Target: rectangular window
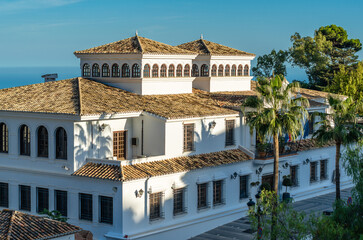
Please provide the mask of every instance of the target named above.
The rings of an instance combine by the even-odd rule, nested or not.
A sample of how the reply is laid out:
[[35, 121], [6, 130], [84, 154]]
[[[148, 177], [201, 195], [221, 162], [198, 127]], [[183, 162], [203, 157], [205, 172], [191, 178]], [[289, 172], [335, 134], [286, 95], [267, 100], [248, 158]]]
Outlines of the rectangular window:
[[20, 198], [20, 210], [32, 211], [31, 210], [31, 186], [19, 185]]
[[208, 207], [207, 196], [207, 189], [208, 183], [197, 184], [198, 192], [198, 209], [204, 208]]
[[225, 146], [230, 146], [235, 144], [234, 134], [235, 120], [226, 120], [226, 135]]
[[56, 210], [60, 212], [62, 216], [67, 217], [67, 191], [55, 190], [55, 210]]
[[83, 220], [92, 221], [93, 219], [93, 211], [92, 213], [93, 208], [93, 204], [92, 195], [90, 194], [79, 193], [79, 218]]
[[240, 176], [240, 199], [247, 198], [248, 198], [248, 176], [246, 175], [244, 176]]
[[150, 220], [154, 220], [159, 219], [163, 217], [162, 206], [162, 199], [163, 193], [161, 192], [157, 192], [159, 193], [154, 193], [150, 194]]
[[317, 181], [317, 162], [311, 162], [310, 165], [310, 182], [314, 182]]
[[174, 215], [181, 214], [181, 213], [185, 213], [186, 211], [184, 202], [185, 188], [177, 188], [179, 189], [174, 189], [173, 192], [173, 194], [174, 207], [173, 211]]
[[292, 185], [293, 186], [298, 186], [298, 166], [290, 166], [290, 174]]
[[217, 205], [222, 204], [224, 203], [222, 197], [222, 192], [223, 180], [218, 180], [220, 181], [213, 181], [213, 205]]
[[36, 188], [37, 192], [37, 212], [40, 213], [44, 211], [44, 209], [50, 210], [49, 209], [49, 190], [46, 188], [40, 188], [38, 187]]
[[3, 207], [8, 208], [9, 206], [9, 187], [8, 183], [4, 183], [0, 182], [0, 207]]
[[126, 131], [114, 131], [113, 134], [113, 156], [120, 160], [126, 159]]
[[320, 180], [326, 180], [327, 178], [327, 160], [321, 160], [320, 163]]
[[194, 124], [184, 124], [184, 152], [193, 151], [194, 149]]
[[99, 196], [100, 214], [100, 222], [103, 223], [113, 224], [113, 197]]

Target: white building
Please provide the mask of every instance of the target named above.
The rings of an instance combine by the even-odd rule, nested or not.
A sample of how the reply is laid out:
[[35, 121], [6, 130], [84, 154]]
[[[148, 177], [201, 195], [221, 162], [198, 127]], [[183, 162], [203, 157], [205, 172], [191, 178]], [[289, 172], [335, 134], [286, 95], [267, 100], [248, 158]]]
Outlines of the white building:
[[[258, 191], [249, 184], [256, 181], [270, 182], [273, 169], [273, 158], [255, 156], [256, 141], [239, 109], [246, 97], [255, 95], [255, 85], [250, 74], [250, 63], [255, 55], [224, 46], [201, 39], [174, 47], [145, 38], [135, 36], [127, 39], [82, 51], [74, 52], [81, 62], [82, 77], [0, 90], [0, 209], [5, 208], [36, 214], [44, 209], [57, 210], [67, 217], [69, 222], [93, 233], [96, 239], [122, 239], [126, 236], [132, 239], [185, 239], [246, 215], [248, 198]], [[280, 160], [280, 177], [292, 173], [295, 185], [290, 191], [296, 200], [334, 191], [333, 177], [335, 148], [332, 144], [320, 149], [309, 137], [287, 147]], [[328, 94], [317, 91], [302, 89], [301, 94], [310, 100], [310, 111], [329, 111], [325, 100]], [[342, 172], [342, 188], [350, 186], [352, 182]]]

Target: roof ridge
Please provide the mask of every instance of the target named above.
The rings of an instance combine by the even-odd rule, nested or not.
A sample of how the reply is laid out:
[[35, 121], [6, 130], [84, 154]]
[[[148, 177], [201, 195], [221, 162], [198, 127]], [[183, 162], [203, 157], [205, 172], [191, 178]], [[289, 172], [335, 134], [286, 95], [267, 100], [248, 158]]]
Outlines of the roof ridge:
[[15, 216], [16, 211], [14, 210], [8, 210], [12, 212], [12, 217], [11, 215], [9, 226], [7, 235], [6, 239], [9, 240], [11, 239], [12, 229]]
[[87, 49], [74, 51], [74, 54], [76, 54], [86, 50], [91, 50], [99, 47], [103, 47], [113, 44], [126, 40], [131, 38], [133, 37], [128, 37], [130, 38], [127, 38], [119, 40], [109, 43], [98, 46], [92, 47]]
[[82, 78], [78, 77], [77, 80], [78, 95], [80, 96], [78, 96], [79, 100], [79, 115], [82, 115], [82, 102], [81, 87], [81, 83], [80, 79]]
[[138, 44], [141, 50], [141, 53], [144, 53], [144, 51], [140, 40], [138, 36], [138, 34], [136, 34], [135, 37]]
[[199, 40], [203, 43], [202, 44], [206, 49], [209, 55], [210, 53], [211, 55], [211, 52], [205, 43], [203, 38], [202, 38]]

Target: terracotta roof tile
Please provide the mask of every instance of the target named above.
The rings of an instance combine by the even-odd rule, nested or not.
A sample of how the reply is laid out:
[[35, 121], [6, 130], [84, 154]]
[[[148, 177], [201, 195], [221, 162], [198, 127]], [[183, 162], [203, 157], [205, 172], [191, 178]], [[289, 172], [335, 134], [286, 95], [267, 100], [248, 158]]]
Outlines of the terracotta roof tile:
[[84, 50], [73, 52], [76, 54], [102, 54], [107, 53], [107, 54], [111, 53], [122, 54], [194, 54], [193, 52], [180, 48], [146, 38], [138, 36], [134, 36], [129, 38], [96, 47]]
[[212, 42], [203, 39], [199, 39], [197, 40], [179, 45], [177, 47], [194, 52], [200, 54], [221, 55], [236, 56], [240, 55], [241, 56], [255, 56], [255, 54], [250, 53], [232, 48], [216, 43]]
[[123, 178], [121, 175], [120, 165], [113, 165], [98, 163], [94, 163], [90, 162], [85, 165], [76, 171], [72, 176], [77, 176], [120, 181], [127, 181], [155, 176], [170, 174], [180, 172], [185, 172], [201, 168], [209, 167], [213, 167], [221, 165], [230, 164], [250, 160], [250, 157], [240, 150], [236, 149], [232, 150], [229, 150], [211, 153], [202, 154], [184, 157], [179, 157], [171, 159], [128, 165], [123, 166]]
[[31, 215], [12, 210], [5, 209], [0, 212], [0, 239], [13, 240], [22, 240], [45, 239], [49, 239], [62, 236], [73, 234], [81, 231], [82, 229], [76, 226], [63, 222], [53, 220], [43, 217]]

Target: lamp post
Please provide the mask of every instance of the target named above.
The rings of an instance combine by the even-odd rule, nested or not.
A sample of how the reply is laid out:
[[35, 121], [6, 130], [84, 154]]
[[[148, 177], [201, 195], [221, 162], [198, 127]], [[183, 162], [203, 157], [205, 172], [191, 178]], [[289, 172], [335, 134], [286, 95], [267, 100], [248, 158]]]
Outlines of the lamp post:
[[257, 204], [257, 211], [255, 211], [255, 207], [256, 203], [251, 198], [247, 204], [249, 211], [249, 213], [254, 215], [257, 216], [258, 220], [258, 230], [257, 235], [258, 239], [262, 239], [262, 231], [260, 218], [261, 216], [261, 209], [260, 205], [261, 193], [259, 190], [258, 192], [255, 196]]

